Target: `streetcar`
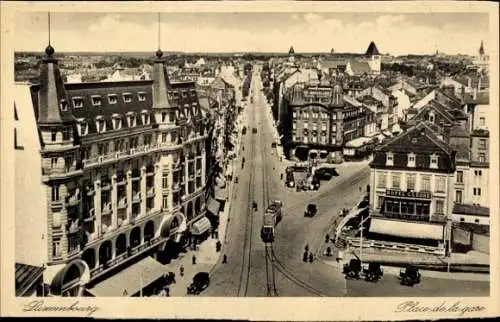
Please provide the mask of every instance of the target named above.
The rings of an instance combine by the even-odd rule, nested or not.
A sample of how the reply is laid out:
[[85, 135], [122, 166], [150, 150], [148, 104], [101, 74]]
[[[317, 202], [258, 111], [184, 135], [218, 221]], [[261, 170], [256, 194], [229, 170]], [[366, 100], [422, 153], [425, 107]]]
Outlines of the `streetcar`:
[[277, 224], [281, 221], [282, 217], [282, 209], [283, 205], [281, 201], [275, 200], [266, 208], [263, 218], [263, 224], [261, 230], [261, 237], [262, 241], [266, 243], [270, 243], [274, 241], [275, 235], [275, 228]]

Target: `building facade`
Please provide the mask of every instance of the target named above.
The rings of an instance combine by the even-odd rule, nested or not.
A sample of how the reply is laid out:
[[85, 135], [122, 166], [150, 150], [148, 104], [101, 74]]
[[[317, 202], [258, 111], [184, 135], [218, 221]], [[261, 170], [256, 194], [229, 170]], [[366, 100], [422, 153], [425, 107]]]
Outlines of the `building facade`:
[[453, 205], [453, 188], [455, 168], [455, 151], [439, 138], [431, 128], [422, 122], [383, 145], [376, 148], [373, 160], [371, 164], [370, 203], [373, 210], [369, 233], [378, 237], [396, 240], [402, 243], [417, 244], [421, 243], [443, 249], [445, 242], [448, 237], [445, 227], [447, 219], [451, 216]]
[[[21, 111], [23, 119], [16, 131], [16, 152], [16, 181], [16, 194], [20, 199], [16, 200], [16, 261], [46, 266], [44, 280], [49, 284], [53, 295], [80, 295], [107, 273], [146, 253], [168, 252], [170, 245], [182, 244], [188, 241], [191, 227], [204, 223], [206, 158], [205, 147], [208, 130], [202, 118], [194, 82], [170, 82], [161, 50], [157, 52], [152, 81], [141, 81], [63, 84], [53, 48], [49, 46], [40, 65], [40, 84], [18, 90], [20, 94], [30, 93], [30, 99], [23, 97], [16, 98], [16, 118]], [[37, 229], [23, 226], [32, 221], [33, 208], [21, 199], [27, 194], [40, 194], [37, 200]], [[33, 173], [25, 172], [27, 167], [39, 163], [40, 182]], [[29, 132], [38, 133], [34, 136], [29, 140]]]

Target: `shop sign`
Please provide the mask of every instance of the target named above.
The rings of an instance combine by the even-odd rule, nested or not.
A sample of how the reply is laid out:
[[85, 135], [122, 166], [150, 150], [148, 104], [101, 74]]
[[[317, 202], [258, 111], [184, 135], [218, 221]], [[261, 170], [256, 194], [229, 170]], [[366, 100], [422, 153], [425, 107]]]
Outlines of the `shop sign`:
[[431, 199], [432, 197], [431, 193], [429, 192], [421, 192], [411, 191], [391, 190], [386, 190], [386, 196], [403, 197], [412, 198], [427, 199]]

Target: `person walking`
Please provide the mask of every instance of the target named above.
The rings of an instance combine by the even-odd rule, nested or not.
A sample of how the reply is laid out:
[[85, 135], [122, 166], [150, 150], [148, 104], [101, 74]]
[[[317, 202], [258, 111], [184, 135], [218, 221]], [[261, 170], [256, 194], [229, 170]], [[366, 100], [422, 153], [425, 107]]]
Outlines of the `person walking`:
[[303, 254], [303, 262], [307, 263], [308, 257], [308, 253], [306, 250]]
[[227, 255], [225, 254], [224, 253], [222, 263], [225, 264], [227, 263]]
[[328, 243], [330, 241], [330, 237], [329, 234], [326, 234], [325, 239], [325, 243]]
[[306, 244], [305, 248], [304, 248], [307, 253], [309, 250], [309, 246], [310, 245]]
[[195, 265], [196, 263], [196, 257], [194, 254], [192, 257], [192, 264]]
[[309, 263], [312, 263], [313, 261], [313, 254], [311, 253], [309, 253]]
[[180, 267], [180, 275], [181, 277], [184, 276], [184, 267], [182, 264]]

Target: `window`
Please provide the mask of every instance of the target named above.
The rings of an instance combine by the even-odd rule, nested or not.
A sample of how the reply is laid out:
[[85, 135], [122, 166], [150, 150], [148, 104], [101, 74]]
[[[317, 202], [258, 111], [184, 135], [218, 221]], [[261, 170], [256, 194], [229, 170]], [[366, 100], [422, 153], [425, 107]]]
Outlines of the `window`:
[[378, 173], [377, 188], [386, 188], [387, 183], [386, 182], [386, 173]]
[[322, 124], [322, 131], [326, 131], [327, 127], [327, 125], [324, 121]]
[[445, 181], [446, 183], [445, 177], [441, 176], [436, 176], [436, 184], [435, 191], [438, 192], [445, 192], [446, 188], [445, 187]]
[[63, 141], [67, 141], [71, 139], [71, 130], [66, 129], [62, 131]]
[[162, 187], [163, 189], [167, 189], [169, 185], [168, 180], [168, 173], [163, 173], [162, 176]]
[[162, 112], [161, 116], [162, 114], [162, 121], [163, 123], [167, 122], [167, 113], [166, 112]]
[[129, 93], [125, 93], [124, 92], [123, 97], [125, 103], [129, 103], [132, 102], [132, 95]]
[[378, 199], [377, 205], [377, 209], [379, 209], [380, 210], [383, 204], [384, 200], [384, 196], [379, 196]]
[[146, 135], [144, 135], [144, 145], [148, 146], [151, 145], [152, 139], [152, 135], [150, 134]]
[[455, 198], [455, 202], [461, 204], [462, 202], [463, 194], [462, 190], [456, 190]]
[[136, 119], [135, 115], [129, 114], [127, 117], [128, 127], [135, 127], [136, 125]]
[[337, 118], [337, 116], [334, 112], [332, 115], [332, 120], [336, 120]]
[[65, 158], [65, 165], [66, 171], [70, 171], [71, 168], [73, 164], [73, 158], [72, 156], [68, 156], [66, 157]]
[[307, 112], [303, 112], [303, 118], [309, 118], [309, 113]]
[[415, 186], [416, 176], [415, 174], [407, 174], [406, 180], [407, 178], [406, 186], [407, 184], [407, 190], [415, 190]]
[[54, 238], [53, 241], [52, 245], [53, 247], [52, 252], [52, 256], [55, 257], [60, 257], [61, 255], [60, 239], [58, 238]]
[[394, 156], [392, 152], [387, 152], [386, 157], [386, 165], [389, 166], [393, 166], [394, 164]]
[[57, 131], [53, 130], [51, 132], [51, 141], [54, 142], [57, 140]]
[[432, 154], [430, 157], [430, 168], [437, 169], [438, 167], [438, 156], [436, 154]]
[[85, 159], [89, 159], [91, 156], [91, 147], [89, 146], [82, 148], [82, 158]]
[[456, 175], [456, 179], [457, 183], [463, 183], [463, 171], [457, 171]]
[[116, 94], [109, 94], [108, 96], [108, 100], [109, 104], [113, 105], [118, 103], [118, 98]]
[[313, 143], [317, 143], [317, 136], [313, 135], [312, 137], [312, 141]]
[[332, 127], [332, 132], [336, 132], [337, 131], [337, 127], [336, 124], [333, 124]]
[[303, 126], [304, 129], [308, 129], [308, 121], [304, 121]]
[[484, 153], [479, 153], [479, 162], [486, 162], [486, 154]]
[[95, 96], [91, 96], [92, 104], [94, 106], [101, 106], [101, 97], [96, 95]]
[[480, 117], [479, 121], [479, 125], [481, 126], [485, 126], [485, 117]]
[[60, 105], [61, 111], [67, 111], [68, 109], [68, 102], [64, 99], [63, 98], [60, 102]]
[[313, 122], [313, 130], [317, 130], [317, 122]]
[[308, 137], [306, 136], [304, 136], [303, 141], [303, 143], [307, 144], [308, 142]]
[[420, 190], [423, 191], [429, 191], [430, 193], [431, 189], [430, 180], [430, 176], [426, 175], [423, 175], [421, 181], [421, 186]]
[[162, 143], [165, 143], [167, 140], [167, 133], [163, 132], [162, 135]]
[[138, 95], [138, 100], [141, 101], [145, 101], [146, 99], [146, 93], [144, 92], [139, 92]]
[[392, 177], [392, 188], [395, 189], [400, 189], [400, 176], [401, 178], [400, 174], [393, 174]]
[[297, 116], [297, 112], [293, 111], [292, 116], [294, 118], [298, 117]]
[[114, 117], [113, 120], [113, 129], [115, 130], [117, 130], [121, 129], [122, 125], [122, 121], [120, 117]]
[[143, 125], [149, 125], [150, 123], [150, 116], [147, 111], [143, 111], [145, 112], [142, 112], [142, 121]]
[[296, 122], [293, 122], [292, 125], [292, 129], [294, 129], [295, 131], [296, 127]]
[[79, 97], [75, 97], [71, 100], [73, 100], [73, 104], [75, 109], [78, 109], [83, 108], [84, 104], [83, 98]]
[[106, 124], [104, 120], [105, 119], [100, 118], [98, 119], [97, 119], [96, 123], [97, 131], [100, 133], [105, 132], [106, 128]]
[[416, 165], [416, 157], [414, 153], [409, 153], [408, 156], [408, 161], [407, 166], [410, 167], [415, 167]]
[[51, 195], [51, 200], [54, 201], [59, 201], [59, 185], [54, 185], [52, 186]]
[[56, 168], [57, 166], [58, 158], [54, 157], [52, 158], [51, 159], [51, 168]]
[[78, 135], [80, 136], [84, 136], [88, 134], [88, 123], [86, 121], [82, 121], [78, 123], [77, 126]]
[[436, 214], [443, 214], [444, 212], [444, 201], [442, 200], [436, 200]]
[[473, 195], [476, 196], [481, 196], [481, 188], [473, 188]]
[[476, 176], [482, 176], [482, 170], [476, 170], [474, 171], [475, 175]]
[[481, 139], [479, 140], [478, 149], [486, 150], [487, 148], [487, 144], [486, 139]]

